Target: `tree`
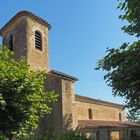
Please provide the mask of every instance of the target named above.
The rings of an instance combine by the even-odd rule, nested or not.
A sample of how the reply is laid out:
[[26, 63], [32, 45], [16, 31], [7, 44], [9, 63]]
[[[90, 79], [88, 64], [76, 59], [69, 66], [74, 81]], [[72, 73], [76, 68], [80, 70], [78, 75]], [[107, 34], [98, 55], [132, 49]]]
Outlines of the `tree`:
[[57, 101], [57, 96], [58, 95], [53, 92], [48, 92], [44, 91], [44, 87], [43, 85], [46, 78], [45, 73], [44, 71], [33, 71], [29, 70], [29, 66], [27, 64], [26, 60], [23, 58], [17, 62], [13, 57], [13, 53], [11, 52], [7, 49], [1, 46], [0, 51], [0, 104], [0, 131], [5, 135], [10, 138], [13, 134], [14, 135], [18, 137], [25, 137], [33, 133], [33, 130], [38, 127], [38, 122], [40, 117], [43, 117], [44, 114], [49, 113], [50, 113], [51, 109], [48, 105], [48, 103]]
[[130, 111], [128, 112], [126, 117], [128, 121], [135, 122], [140, 122], [140, 117], [139, 113], [132, 110], [128, 110]]
[[104, 77], [104, 78], [108, 84], [108, 85], [112, 87], [112, 91], [114, 96], [119, 96], [124, 97], [126, 102], [126, 106], [134, 111], [139, 111], [140, 109], [140, 39], [139, 41], [140, 33], [140, 1], [138, 0], [121, 0], [120, 4], [119, 4], [118, 8], [123, 11], [123, 14], [118, 17], [121, 19], [127, 21], [128, 25], [122, 27], [122, 30], [126, 33], [127, 33], [136, 37], [137, 41], [134, 42], [130, 44], [128, 41], [128, 43], [124, 43], [117, 49], [111, 48], [113, 49], [107, 49], [107, 55], [101, 59], [97, 62], [97, 70], [101, 69], [107, 71], [107, 72]]

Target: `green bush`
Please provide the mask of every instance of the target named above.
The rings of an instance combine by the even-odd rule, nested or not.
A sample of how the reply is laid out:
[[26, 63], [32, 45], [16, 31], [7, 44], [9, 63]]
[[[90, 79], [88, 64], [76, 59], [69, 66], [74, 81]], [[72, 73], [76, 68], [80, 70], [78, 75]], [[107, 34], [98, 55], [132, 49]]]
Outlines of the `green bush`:
[[[69, 132], [68, 132], [63, 135], [62, 134], [62, 139], [64, 136], [64, 140], [88, 140], [90, 139], [86, 138], [86, 136], [80, 134], [80, 133], [73, 131]], [[59, 140], [59, 139], [58, 138], [58, 140]], [[61, 139], [60, 138], [60, 140], [61, 140]]]
[[71, 132], [67, 132], [62, 134], [55, 134], [51, 136], [46, 135], [48, 134], [43, 135], [35, 136], [27, 140], [91, 140], [88, 138], [86, 138], [86, 136], [80, 134], [80, 133], [73, 131], [69, 131]]
[[0, 140], [9, 140], [2, 134], [4, 133], [0, 132]]

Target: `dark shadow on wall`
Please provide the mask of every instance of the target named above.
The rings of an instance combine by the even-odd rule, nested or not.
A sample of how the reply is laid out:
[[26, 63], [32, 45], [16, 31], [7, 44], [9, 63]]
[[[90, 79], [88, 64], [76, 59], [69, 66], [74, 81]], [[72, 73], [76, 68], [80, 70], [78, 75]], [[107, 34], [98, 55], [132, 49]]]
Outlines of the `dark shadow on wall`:
[[63, 123], [64, 131], [69, 131], [73, 130], [72, 127], [73, 118], [72, 120], [72, 114], [66, 114], [63, 118]]

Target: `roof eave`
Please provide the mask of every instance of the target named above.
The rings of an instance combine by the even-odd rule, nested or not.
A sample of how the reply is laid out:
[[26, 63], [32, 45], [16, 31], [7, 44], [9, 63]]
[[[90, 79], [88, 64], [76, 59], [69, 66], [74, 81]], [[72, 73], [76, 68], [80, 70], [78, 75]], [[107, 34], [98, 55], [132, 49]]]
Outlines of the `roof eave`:
[[78, 79], [77, 78], [64, 73], [54, 70], [50, 70], [49, 73], [60, 76], [65, 79], [74, 81], [78, 81]]
[[121, 108], [122, 110], [126, 108], [122, 105], [120, 104], [119, 104], [106, 101], [96, 99], [92, 98], [79, 95], [75, 94], [77, 95], [75, 96], [77, 101], [79, 101], [88, 102], [86, 101], [90, 102], [103, 104], [109, 106], [118, 107], [116, 108]]

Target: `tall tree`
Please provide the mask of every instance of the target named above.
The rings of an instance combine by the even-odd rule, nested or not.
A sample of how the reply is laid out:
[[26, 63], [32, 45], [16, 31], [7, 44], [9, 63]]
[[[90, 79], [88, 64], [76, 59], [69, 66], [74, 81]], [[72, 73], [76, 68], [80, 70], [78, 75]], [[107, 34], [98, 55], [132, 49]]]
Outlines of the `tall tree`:
[[126, 117], [128, 121], [135, 122], [140, 122], [140, 116], [139, 112], [136, 112], [132, 110], [128, 110], [130, 111], [128, 112]]
[[123, 20], [127, 21], [127, 25], [123, 26], [122, 29], [124, 32], [134, 36], [138, 39], [134, 42], [130, 44], [128, 41], [128, 43], [124, 43], [117, 49], [111, 48], [113, 49], [107, 49], [107, 55], [98, 61], [96, 70], [101, 69], [107, 71], [106, 76], [105, 74], [104, 78], [108, 84], [108, 85], [112, 87], [112, 91], [114, 96], [119, 96], [124, 97], [126, 102], [126, 106], [130, 108], [135, 111], [139, 111], [140, 109], [140, 39], [139, 41], [140, 33], [140, 1], [138, 0], [121, 0], [120, 4], [119, 4], [118, 8], [123, 11], [123, 14], [118, 17], [122, 20]]
[[55, 102], [57, 100], [57, 96], [56, 94], [52, 92], [48, 92], [44, 91], [44, 86], [43, 86], [45, 78], [45, 72], [39, 71], [33, 71], [29, 70], [29, 66], [27, 64], [26, 60], [22, 58], [22, 59], [18, 61], [18, 62], [14, 60], [13, 55], [14, 54], [2, 46], [0, 49], [0, 131], [8, 137], [10, 138], [13, 135], [20, 137], [29, 136], [27, 135], [32, 134], [34, 129], [37, 128], [39, 119], [41, 117], [45, 114], [50, 112], [52, 110], [51, 109], [48, 104], [51, 102]]

